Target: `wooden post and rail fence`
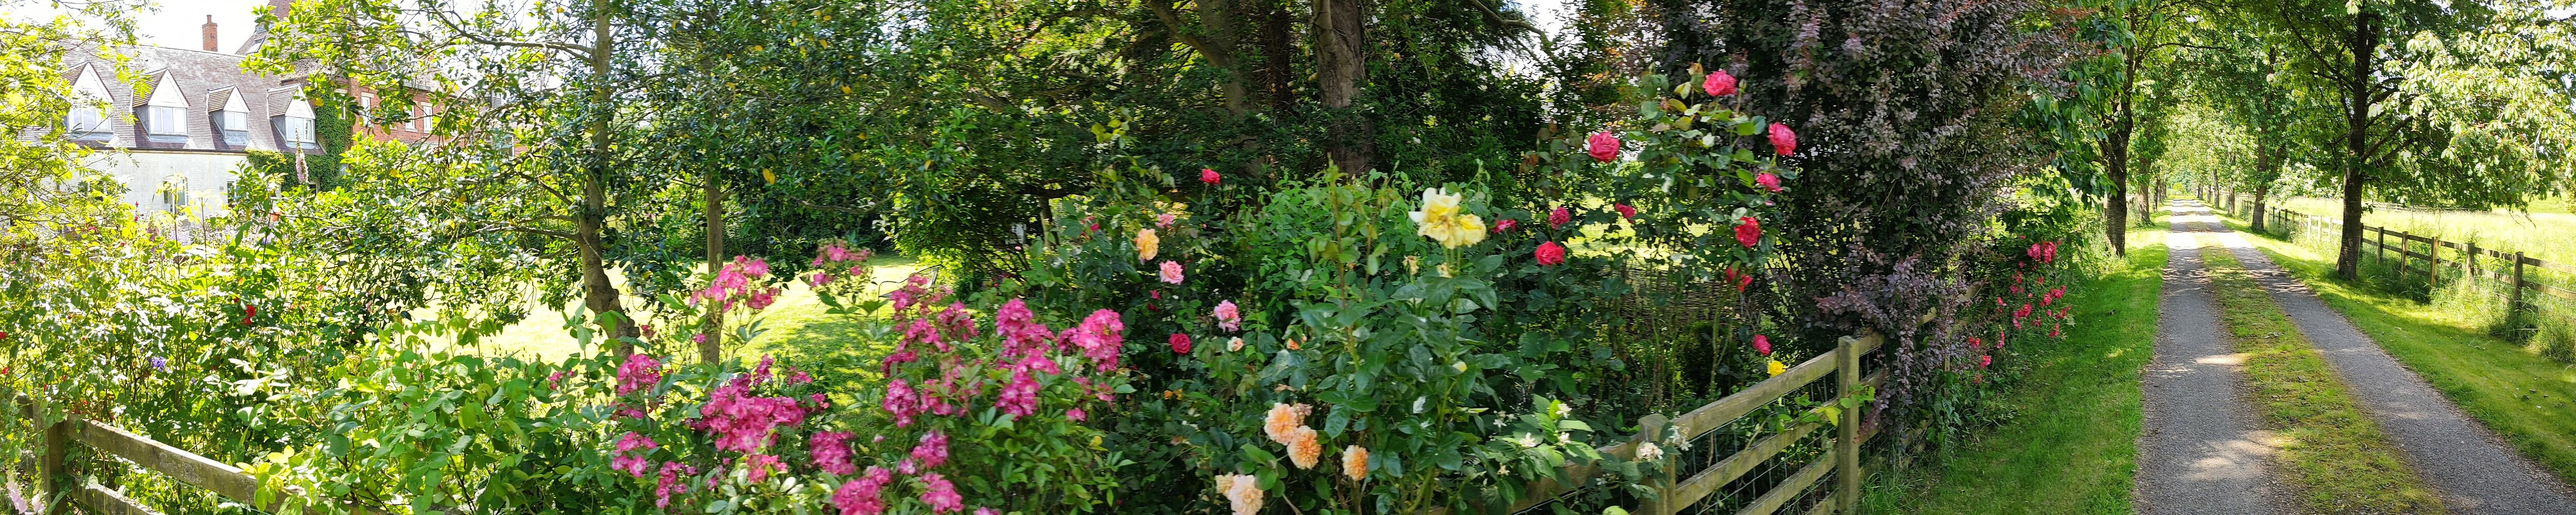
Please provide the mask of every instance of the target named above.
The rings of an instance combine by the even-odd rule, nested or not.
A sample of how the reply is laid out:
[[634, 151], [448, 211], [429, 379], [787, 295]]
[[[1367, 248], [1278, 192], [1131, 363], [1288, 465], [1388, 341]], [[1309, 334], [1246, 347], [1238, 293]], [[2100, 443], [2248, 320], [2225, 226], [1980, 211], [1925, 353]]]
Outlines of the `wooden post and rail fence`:
[[[2401, 274], [2423, 277], [2430, 286], [2439, 287], [2446, 262], [2467, 278], [2489, 280], [2496, 284], [2509, 286], [2504, 293], [2511, 310], [2517, 315], [2531, 308], [2529, 292], [2576, 302], [2576, 290], [2531, 280], [2530, 269], [2537, 268], [2576, 277], [2576, 266], [2532, 258], [2521, 252], [2506, 252], [2478, 247], [2474, 243], [2445, 241], [2439, 235], [2427, 236], [2363, 225], [2363, 245], [2377, 261], [2389, 262], [2388, 254], [2395, 253], [2399, 257], [2392, 263]], [[2342, 221], [2272, 206], [2265, 206], [2273, 230], [2290, 229], [2302, 234], [2311, 231], [2339, 238]], [[2234, 213], [2242, 213], [2248, 208], [2232, 195], [2220, 207]], [[2461, 259], [2445, 259], [2443, 249], [2459, 250]], [[2424, 244], [2425, 252], [2418, 252], [2409, 246], [2409, 242]], [[2390, 244], [2391, 237], [2399, 241]]]
[[[122, 458], [141, 468], [272, 513], [284, 508], [282, 500], [258, 501], [258, 481], [234, 467], [113, 426], [74, 417], [44, 425], [43, 408], [22, 394], [15, 399], [15, 412], [40, 428], [37, 493], [44, 502], [32, 515], [61, 515], [76, 507], [88, 513], [114, 515], [156, 515], [160, 514], [85, 475], [75, 478], [65, 458], [73, 445], [83, 445]], [[1680, 470], [1678, 455], [1663, 461], [1665, 478], [1689, 477], [1656, 483], [1657, 498], [1631, 511], [1643, 515], [1669, 515], [1682, 511], [1759, 468], [1810, 435], [1828, 427], [1833, 431], [1829, 447], [1737, 511], [1737, 515], [1767, 515], [1793, 509], [1813, 496], [1805, 494], [1831, 472], [1837, 481], [1796, 514], [1852, 513], [1861, 492], [1860, 447], [1878, 432], [1860, 430], [1863, 408], [1842, 409], [1838, 420], [1806, 422], [1752, 441], [1742, 449], [1696, 470]], [[1882, 346], [1885, 338], [1873, 332], [1864, 336], [1840, 338], [1836, 349], [1810, 359], [1743, 390], [1669, 419], [1659, 414], [1640, 419], [1641, 432], [1626, 442], [1601, 449], [1605, 455], [1632, 461], [1643, 444], [1668, 434], [1689, 442], [1832, 375], [1836, 378], [1837, 399], [1852, 398], [1864, 387], [1877, 388], [1887, 379], [1884, 370], [1861, 377], [1861, 358]], [[1570, 464], [1559, 471], [1565, 480], [1545, 479], [1530, 484], [1525, 497], [1504, 510], [1515, 514], [1537, 508], [1575, 491], [1602, 473], [1598, 463]]]
[[[1795, 508], [1799, 514], [1853, 513], [1861, 492], [1860, 447], [1877, 434], [1877, 430], [1861, 431], [1862, 408], [1842, 410], [1839, 421], [1804, 423], [1751, 441], [1742, 449], [1696, 470], [1682, 470], [1678, 454], [1663, 461], [1666, 480], [1654, 485], [1657, 497], [1629, 511], [1641, 515], [1671, 515], [1689, 508], [1770, 461], [1806, 437], [1829, 426], [1834, 432], [1827, 449], [1736, 511], [1736, 515], [1768, 515]], [[1670, 435], [1684, 441], [1694, 440], [1833, 374], [1839, 391], [1834, 399], [1851, 398], [1863, 387], [1876, 388], [1887, 380], [1884, 370], [1861, 377], [1861, 357], [1881, 347], [1885, 339], [1874, 332], [1863, 336], [1840, 338], [1836, 349], [1809, 359], [1753, 386], [1669, 419], [1657, 413], [1639, 419], [1640, 430], [1630, 441], [1601, 449], [1603, 454], [1622, 460], [1634, 460], [1642, 443], [1664, 441], [1657, 436]], [[1603, 472], [1596, 463], [1569, 464], [1558, 471], [1565, 480], [1543, 479], [1531, 483], [1521, 500], [1501, 508], [1501, 513], [1520, 513], [1539, 508], [1575, 491]], [[1809, 496], [1804, 494], [1830, 472], [1836, 480], [1822, 497], [1798, 507]], [[1447, 515], [1446, 510], [1434, 510], [1434, 514]]]

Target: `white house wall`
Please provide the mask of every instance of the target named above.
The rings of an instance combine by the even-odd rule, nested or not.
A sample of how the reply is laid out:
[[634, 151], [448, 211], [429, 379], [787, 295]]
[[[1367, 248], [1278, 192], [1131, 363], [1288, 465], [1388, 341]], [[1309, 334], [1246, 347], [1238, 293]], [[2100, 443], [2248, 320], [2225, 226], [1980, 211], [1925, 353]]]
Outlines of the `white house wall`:
[[181, 206], [166, 204], [159, 194], [160, 185], [173, 176], [185, 177], [189, 192], [187, 204], [194, 206], [193, 215], [203, 217], [224, 215], [227, 185], [235, 181], [235, 173], [245, 165], [247, 158], [244, 154], [221, 152], [184, 152], [129, 150], [120, 155], [108, 151], [95, 154], [84, 166], [91, 171], [112, 174], [127, 185], [124, 201], [136, 207], [138, 212], [153, 213], [177, 211]]

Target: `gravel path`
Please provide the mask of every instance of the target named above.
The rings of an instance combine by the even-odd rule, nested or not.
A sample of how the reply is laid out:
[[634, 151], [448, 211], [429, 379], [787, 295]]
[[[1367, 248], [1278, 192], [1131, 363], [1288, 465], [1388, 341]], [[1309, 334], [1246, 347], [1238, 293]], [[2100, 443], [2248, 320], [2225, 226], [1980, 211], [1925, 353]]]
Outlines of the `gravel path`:
[[2224, 333], [2210, 289], [2211, 279], [2202, 264], [2202, 241], [2210, 236], [2208, 224], [2187, 223], [2177, 216], [2168, 239], [2171, 258], [2165, 266], [2154, 355], [2143, 378], [2143, 430], [2138, 444], [2140, 468], [2136, 476], [2134, 509], [2144, 515], [2177, 514], [2263, 515], [2290, 513], [2287, 495], [2270, 474], [2277, 447], [2246, 399], [2240, 356]]
[[[2228, 248], [2352, 389], [2352, 393], [2405, 453], [2405, 457], [2441, 494], [2451, 513], [2466, 515], [2576, 515], [2576, 495], [2571, 495], [2568, 487], [2512, 450], [2505, 442], [2460, 410], [2409, 369], [2400, 365], [2340, 313], [2332, 310], [2300, 282], [2223, 225], [2215, 228], [2218, 242]], [[2173, 303], [2167, 299], [2168, 317]]]

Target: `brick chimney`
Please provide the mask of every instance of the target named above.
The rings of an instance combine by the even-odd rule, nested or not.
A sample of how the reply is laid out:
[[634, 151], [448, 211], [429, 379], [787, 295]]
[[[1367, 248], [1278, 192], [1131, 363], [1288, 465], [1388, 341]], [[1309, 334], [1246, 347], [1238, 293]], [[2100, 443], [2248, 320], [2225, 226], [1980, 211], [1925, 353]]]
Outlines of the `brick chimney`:
[[203, 32], [203, 50], [208, 51], [217, 51], [217, 46], [218, 36], [217, 25], [212, 19], [212, 15], [207, 15], [207, 22], [202, 26]]

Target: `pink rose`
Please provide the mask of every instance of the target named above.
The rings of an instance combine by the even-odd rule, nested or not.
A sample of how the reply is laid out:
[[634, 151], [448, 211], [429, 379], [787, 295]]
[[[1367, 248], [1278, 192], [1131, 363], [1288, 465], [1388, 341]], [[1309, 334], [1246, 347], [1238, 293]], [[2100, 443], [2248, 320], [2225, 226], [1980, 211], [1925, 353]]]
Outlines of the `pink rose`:
[[1507, 218], [1498, 221], [1493, 228], [1496, 233], [1507, 232], [1515, 228], [1518, 224], [1517, 220]]
[[1554, 209], [1549, 216], [1549, 221], [1552, 228], [1560, 228], [1564, 225], [1570, 222], [1570, 211], [1565, 207], [1561, 206]]
[[1620, 140], [1607, 131], [1593, 133], [1587, 140], [1588, 146], [1587, 152], [1592, 157], [1601, 162], [1608, 162], [1617, 158], [1620, 150]]
[[1702, 90], [1713, 96], [1726, 96], [1738, 94], [1737, 79], [1723, 70], [1719, 70], [1709, 73], [1705, 78], [1702, 85]]
[[1760, 355], [1769, 356], [1773, 350], [1768, 340], [1767, 335], [1757, 335], [1753, 341], [1753, 347]]
[[1797, 136], [1787, 125], [1780, 123], [1774, 123], [1769, 126], [1770, 131], [1769, 138], [1773, 144], [1777, 155], [1784, 156], [1792, 155], [1797, 146]]
[[1184, 279], [1184, 270], [1182, 265], [1175, 261], [1165, 260], [1160, 265], [1160, 272], [1159, 276], [1160, 280], [1169, 284], [1180, 284]]
[[1735, 229], [1736, 238], [1744, 247], [1751, 248], [1756, 247], [1759, 243], [1762, 232], [1757, 219], [1750, 217], [1739, 217], [1740, 224]]
[[1169, 346], [1175, 353], [1182, 354], [1188, 354], [1192, 347], [1192, 340], [1188, 335], [1179, 333], [1171, 334], [1168, 340]]
[[1200, 179], [1203, 183], [1211, 185], [1218, 185], [1221, 181], [1221, 175], [1211, 168], [1203, 168]]
[[1558, 265], [1565, 262], [1566, 248], [1553, 241], [1543, 243], [1535, 249], [1534, 255], [1538, 263], [1544, 266]]
[[1780, 182], [1780, 178], [1776, 175], [1768, 172], [1761, 172], [1755, 177], [1755, 181], [1758, 185], [1767, 190], [1773, 192], [1779, 192], [1783, 189]]

